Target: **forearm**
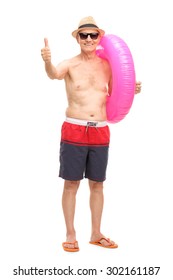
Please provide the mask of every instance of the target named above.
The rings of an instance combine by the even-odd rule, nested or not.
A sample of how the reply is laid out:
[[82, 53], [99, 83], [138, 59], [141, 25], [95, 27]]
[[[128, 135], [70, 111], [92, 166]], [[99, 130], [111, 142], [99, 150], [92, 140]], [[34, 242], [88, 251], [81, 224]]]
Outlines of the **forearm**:
[[47, 74], [50, 79], [57, 79], [57, 71], [55, 66], [50, 62], [45, 62], [45, 70]]

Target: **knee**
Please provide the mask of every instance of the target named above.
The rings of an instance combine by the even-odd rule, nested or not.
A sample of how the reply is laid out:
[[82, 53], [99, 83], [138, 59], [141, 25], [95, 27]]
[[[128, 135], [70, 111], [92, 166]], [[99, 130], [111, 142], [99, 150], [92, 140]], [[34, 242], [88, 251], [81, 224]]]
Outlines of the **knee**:
[[93, 181], [89, 180], [90, 191], [93, 192], [102, 192], [103, 190], [103, 182], [101, 182]]
[[69, 192], [73, 194], [76, 194], [79, 187], [80, 181], [75, 181], [65, 180], [64, 185], [64, 191]]

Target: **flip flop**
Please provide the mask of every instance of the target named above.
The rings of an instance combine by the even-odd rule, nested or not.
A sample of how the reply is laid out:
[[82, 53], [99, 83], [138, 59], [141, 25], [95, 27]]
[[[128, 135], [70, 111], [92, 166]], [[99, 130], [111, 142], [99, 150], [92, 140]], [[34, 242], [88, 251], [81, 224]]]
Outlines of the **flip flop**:
[[93, 245], [95, 245], [106, 248], [113, 248], [111, 249], [116, 248], [118, 248], [118, 245], [116, 244], [107, 245], [107, 246], [102, 244], [101, 241], [104, 240], [110, 243], [111, 241], [109, 238], [101, 237], [99, 240], [93, 241], [88, 242]]
[[[63, 249], [68, 252], [78, 252], [79, 251], [79, 247], [77, 247], [79, 246], [75, 247], [75, 244], [78, 242], [76, 241], [72, 242], [63, 242], [62, 245]], [[63, 245], [73, 245], [74, 247], [75, 248], [70, 248]]]

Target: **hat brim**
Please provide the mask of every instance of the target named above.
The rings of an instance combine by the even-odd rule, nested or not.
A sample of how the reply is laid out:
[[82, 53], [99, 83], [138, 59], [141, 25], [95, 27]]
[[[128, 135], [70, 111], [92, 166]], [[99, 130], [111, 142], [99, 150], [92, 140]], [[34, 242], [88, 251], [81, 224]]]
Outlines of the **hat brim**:
[[92, 29], [98, 31], [100, 33], [101, 37], [104, 36], [105, 32], [105, 31], [99, 28], [93, 27], [84, 27], [82, 28], [78, 28], [78, 29], [73, 31], [72, 34], [73, 37], [76, 38], [78, 33], [83, 30], [88, 29]]

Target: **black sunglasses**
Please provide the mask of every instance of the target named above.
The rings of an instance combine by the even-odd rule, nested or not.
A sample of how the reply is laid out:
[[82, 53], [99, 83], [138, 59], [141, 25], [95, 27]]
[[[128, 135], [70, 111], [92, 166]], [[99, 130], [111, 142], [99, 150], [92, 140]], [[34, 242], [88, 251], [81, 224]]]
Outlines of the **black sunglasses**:
[[93, 40], [96, 40], [98, 38], [99, 34], [100, 33], [79, 33], [80, 39], [82, 40], [86, 40], [90, 34], [90, 38]]

